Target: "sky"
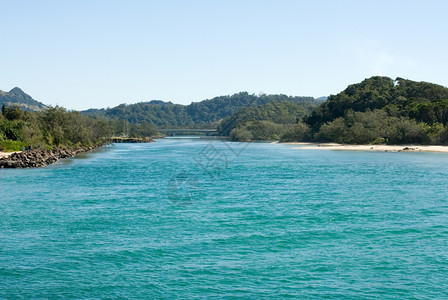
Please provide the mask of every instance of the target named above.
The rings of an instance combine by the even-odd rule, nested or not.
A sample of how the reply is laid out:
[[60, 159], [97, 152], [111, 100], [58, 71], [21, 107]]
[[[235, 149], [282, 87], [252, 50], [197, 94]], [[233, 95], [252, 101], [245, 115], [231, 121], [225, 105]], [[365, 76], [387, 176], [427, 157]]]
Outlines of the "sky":
[[8, 91], [15, 87], [19, 87], [38, 101], [77, 110], [112, 107], [121, 104], [157, 100], [185, 104], [244, 91], [254, 94], [281, 94], [318, 97], [336, 94], [352, 84], [375, 75], [398, 77], [448, 86], [448, 23], [446, 16], [448, 1], [331, 0], [193, 0], [189, 1], [115, 0], [78, 0], [74, 1], [46, 0], [0, 0], [0, 90]]

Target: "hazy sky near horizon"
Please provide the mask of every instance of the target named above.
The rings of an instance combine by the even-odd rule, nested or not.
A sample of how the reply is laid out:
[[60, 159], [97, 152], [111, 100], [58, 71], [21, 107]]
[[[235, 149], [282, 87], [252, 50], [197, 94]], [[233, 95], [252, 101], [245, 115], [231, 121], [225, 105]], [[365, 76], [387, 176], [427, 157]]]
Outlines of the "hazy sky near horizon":
[[338, 93], [348, 85], [375, 75], [399, 77], [448, 85], [448, 22], [446, 18], [448, 2], [440, 0], [409, 1], [366, 1], [234, 0], [170, 1], [134, 0], [123, 1], [105, 0], [58, 1], [54, 0], [0, 0], [0, 89], [7, 91], [17, 86], [36, 99], [50, 105], [61, 105], [70, 109], [112, 107], [122, 103], [133, 103], [155, 99], [184, 104], [243, 91], [256, 94], [260, 93], [318, 97]]

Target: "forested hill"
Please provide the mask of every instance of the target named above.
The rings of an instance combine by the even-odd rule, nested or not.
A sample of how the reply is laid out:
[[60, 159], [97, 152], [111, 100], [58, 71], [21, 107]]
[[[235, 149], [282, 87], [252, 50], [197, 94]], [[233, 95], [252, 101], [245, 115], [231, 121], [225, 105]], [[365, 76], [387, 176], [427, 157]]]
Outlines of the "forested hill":
[[162, 127], [193, 127], [208, 126], [213, 123], [217, 123], [224, 118], [233, 114], [242, 108], [247, 107], [253, 107], [273, 102], [284, 102], [308, 104], [312, 104], [323, 103], [311, 97], [295, 97], [284, 95], [255, 95], [242, 92], [229, 96], [221, 96], [199, 102], [194, 102], [189, 105], [183, 105], [160, 101], [143, 102], [129, 105], [123, 104], [113, 108], [101, 110], [89, 110], [82, 113], [93, 115], [97, 114], [121, 120], [125, 120], [132, 124], [138, 123], [143, 121]]
[[269, 95], [263, 94], [259, 96], [245, 92], [240, 93], [229, 96], [216, 97], [210, 100], [205, 100], [201, 102], [191, 104], [186, 107], [186, 111], [192, 118], [195, 123], [205, 122], [207, 123], [216, 122], [239, 111], [241, 108], [250, 107], [254, 107], [272, 102], [287, 102], [299, 104], [312, 104], [323, 103], [311, 97], [295, 97], [284, 95], [285, 94]]
[[[276, 107], [261, 106], [256, 108], [244, 109], [225, 119], [218, 128], [220, 134], [229, 136], [232, 140], [241, 141], [262, 139], [267, 140], [279, 139], [285, 141], [336, 142], [346, 144], [448, 144], [448, 88], [439, 85], [426, 82], [419, 82], [398, 78], [394, 80], [387, 77], [374, 76], [357, 84], [350, 85], [337, 95], [331, 95], [328, 100], [313, 109], [310, 115], [305, 114], [298, 109], [291, 109], [287, 107]], [[287, 121], [287, 116], [298, 116], [296, 124], [291, 124], [291, 120]]]
[[305, 120], [311, 131], [310, 138], [315, 141], [326, 141], [357, 144], [379, 143], [398, 144], [405, 143], [428, 144], [448, 144], [448, 88], [439, 85], [426, 82], [417, 82], [401, 78], [393, 79], [386, 77], [372, 77], [357, 84], [351, 85], [339, 94], [330, 96], [327, 101], [319, 107]]
[[229, 136], [235, 140], [268, 139], [275, 137], [278, 139], [286, 133], [290, 132], [294, 125], [301, 121], [305, 117], [309, 115], [317, 106], [311, 103], [305, 104], [301, 103], [279, 102], [271, 102], [266, 104], [254, 107], [243, 108], [234, 114], [225, 118], [218, 127], [218, 134], [222, 136]]
[[11, 90], [12, 91], [6, 92], [0, 90], [0, 107], [4, 105], [5, 106], [11, 106], [15, 105], [27, 111], [42, 111], [48, 107], [44, 104], [35, 100], [30, 96], [22, 91], [20, 88], [16, 87]]
[[[344, 116], [348, 110], [356, 112], [364, 112], [369, 110], [384, 109], [394, 114], [412, 118], [429, 123], [439, 122], [445, 124], [448, 120], [448, 115], [444, 115], [442, 111], [446, 106], [445, 101], [440, 101], [448, 99], [448, 88], [436, 84], [425, 82], [417, 82], [400, 78], [394, 80], [390, 78], [377, 76], [365, 80], [358, 84], [349, 85], [345, 90], [336, 95], [331, 95], [326, 102], [316, 109], [308, 119], [307, 123], [317, 129], [323, 124]], [[429, 115], [425, 116], [426, 111]]]

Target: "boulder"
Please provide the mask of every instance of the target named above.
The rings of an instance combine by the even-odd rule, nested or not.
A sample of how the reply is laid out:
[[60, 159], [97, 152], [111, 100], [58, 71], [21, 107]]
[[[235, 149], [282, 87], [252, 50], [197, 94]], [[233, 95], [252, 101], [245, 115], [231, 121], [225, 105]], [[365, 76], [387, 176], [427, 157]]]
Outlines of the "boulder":
[[80, 147], [68, 149], [62, 149], [58, 147], [51, 150], [36, 150], [14, 153], [8, 157], [4, 158], [0, 158], [0, 168], [28, 168], [43, 167], [47, 166], [56, 162], [60, 159], [72, 157], [76, 156], [77, 154], [87, 152], [97, 148], [98, 147], [86, 147], [80, 146]]

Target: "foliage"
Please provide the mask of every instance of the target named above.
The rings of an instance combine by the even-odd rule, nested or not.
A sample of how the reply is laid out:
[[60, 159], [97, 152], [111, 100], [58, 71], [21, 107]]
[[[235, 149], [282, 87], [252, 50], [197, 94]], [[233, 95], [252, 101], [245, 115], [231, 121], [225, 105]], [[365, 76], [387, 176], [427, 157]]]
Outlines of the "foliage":
[[306, 124], [302, 122], [297, 123], [291, 126], [289, 131], [285, 133], [281, 136], [281, 142], [285, 142], [304, 141], [310, 141], [311, 139], [311, 132], [310, 127]]
[[102, 138], [112, 135], [111, 128], [107, 121], [100, 119], [96, 119], [82, 115], [78, 112], [72, 111], [67, 111], [63, 108], [59, 107], [51, 107], [41, 112], [36, 112], [24, 111], [17, 106], [3, 107], [0, 116], [0, 150], [18, 151], [30, 145], [34, 148], [50, 148], [56, 146], [66, 146], [83, 145], [87, 146], [102, 143]]
[[[240, 141], [255, 140], [271, 140], [279, 138], [283, 141], [303, 141], [334, 142], [350, 144], [405, 144], [409, 143], [424, 144], [441, 144], [448, 143], [448, 89], [442, 86], [424, 82], [416, 82], [400, 78], [394, 79], [376, 76], [365, 80], [358, 84], [351, 85], [339, 94], [330, 96], [327, 101], [317, 107], [307, 117], [307, 107], [291, 109], [291, 102], [286, 107], [275, 102], [250, 108], [243, 108], [231, 116], [224, 119], [218, 127], [218, 132], [222, 135], [229, 135], [232, 140]], [[304, 118], [305, 124], [300, 122]]]
[[[103, 136], [118, 135], [136, 137], [157, 135], [157, 127], [186, 128], [204, 128], [217, 127], [219, 135], [228, 136], [235, 141], [272, 140], [291, 141], [322, 141], [355, 144], [400, 144], [409, 143], [448, 144], [448, 89], [442, 86], [425, 82], [416, 82], [400, 78], [394, 79], [377, 76], [349, 86], [339, 94], [329, 96], [327, 101], [322, 102], [310, 97], [294, 97], [283, 95], [253, 95], [244, 92], [228, 96], [217, 97], [188, 105], [175, 104], [156, 100], [129, 105], [123, 104], [113, 108], [89, 110], [81, 113], [67, 110], [60, 107], [51, 107], [39, 112], [26, 111], [9, 103], [2, 107], [0, 117], [0, 142], [3, 148], [9, 149], [16, 148], [22, 143], [45, 147], [60, 145], [91, 144], [100, 142]], [[16, 87], [8, 93], [0, 91], [0, 100], [6, 97], [23, 100], [26, 105], [37, 105], [34, 100]]]
[[[309, 114], [316, 105], [310, 104], [303, 104], [284, 102], [272, 102], [259, 106], [241, 109], [236, 113], [224, 119], [217, 128], [218, 132], [218, 135], [224, 136], [228, 136], [233, 129], [248, 121], [269, 121], [274, 124], [295, 124], [305, 116]], [[280, 131], [277, 135], [281, 135]]]
[[243, 123], [239, 125], [230, 132], [230, 139], [234, 141], [258, 141], [275, 140], [279, 140], [281, 136], [291, 131], [291, 124], [278, 124], [270, 121], [260, 120], [250, 121]]
[[186, 107], [187, 113], [191, 116], [194, 123], [210, 123], [217, 122], [228, 116], [232, 115], [239, 111], [242, 108], [255, 107], [273, 102], [279, 103], [283, 102], [308, 105], [318, 103], [313, 97], [293, 97], [281, 94], [277, 95], [269, 95], [263, 94], [259, 95], [249, 94], [246, 91], [229, 96], [216, 97], [210, 100], [205, 100], [198, 103], [193, 103]]
[[448, 121], [448, 102], [447, 98], [442, 100], [424, 101], [411, 101], [405, 111], [409, 114], [409, 117], [426, 123], [431, 125], [437, 123], [441, 123], [446, 125]]
[[251, 95], [246, 92], [242, 92], [229, 96], [221, 96], [199, 102], [194, 102], [189, 105], [174, 104], [170, 102], [165, 102], [157, 100], [129, 105], [123, 104], [116, 107], [103, 110], [90, 110], [83, 112], [83, 114], [96, 116], [100, 115], [134, 124], [140, 123], [144, 121], [149, 124], [153, 124], [159, 127], [182, 128], [199, 128], [216, 126], [216, 123], [245, 107], [253, 107], [273, 102], [279, 102], [300, 103], [306, 105], [316, 104], [320, 102], [311, 97], [294, 97], [283, 95]]
[[190, 116], [186, 113], [183, 105], [175, 104], [170, 102], [166, 103], [157, 101], [146, 103], [140, 103], [129, 105], [122, 104], [114, 108], [109, 109], [105, 113], [106, 116], [113, 119], [117, 119], [126, 121], [131, 124], [136, 124], [141, 122], [145, 122], [149, 124], [154, 124], [158, 126], [183, 127], [192, 126], [193, 122]]
[[323, 141], [356, 144], [380, 143], [397, 144], [411, 143], [426, 144], [434, 144], [447, 143], [448, 103], [448, 89], [442, 86], [425, 82], [416, 82], [399, 78], [393, 80], [387, 77], [373, 77], [358, 84], [348, 86], [345, 90], [337, 95], [331, 95], [328, 100], [315, 110], [306, 120], [307, 124], [311, 127], [313, 136], [315, 141]]
[[316, 141], [329, 142], [335, 142], [347, 144], [395, 144], [412, 143], [425, 144], [430, 143], [427, 134], [427, 128], [425, 123], [418, 123], [414, 120], [402, 117], [389, 117], [386, 112], [382, 110], [374, 110], [376, 111], [360, 112], [348, 111], [345, 116], [336, 119], [321, 126], [320, 130], [316, 136]]
[[21, 151], [23, 147], [26, 147], [26, 143], [22, 142], [22, 141], [4, 140], [2, 141], [0, 141], [0, 149], [2, 149], [10, 151]]
[[130, 124], [130, 136], [137, 137], [141, 137], [141, 136], [145, 137], [149, 137], [156, 136], [158, 132], [157, 131], [157, 127], [153, 124], [148, 123], [148, 122], [144, 120], [139, 123], [135, 124]]
[[448, 115], [446, 112], [448, 105], [448, 101], [439, 101], [444, 99], [448, 99], [448, 89], [439, 85], [423, 82], [416, 82], [399, 78], [394, 81], [391, 78], [378, 76], [367, 79], [360, 83], [348, 86], [344, 91], [336, 95], [331, 95], [328, 100], [312, 113], [306, 121], [313, 129], [314, 132], [318, 132], [320, 127], [327, 122], [330, 122], [340, 117], [343, 117], [348, 110], [363, 112], [368, 110], [383, 109], [392, 111], [397, 115], [411, 118], [431, 124], [437, 122], [445, 124], [448, 120]]

